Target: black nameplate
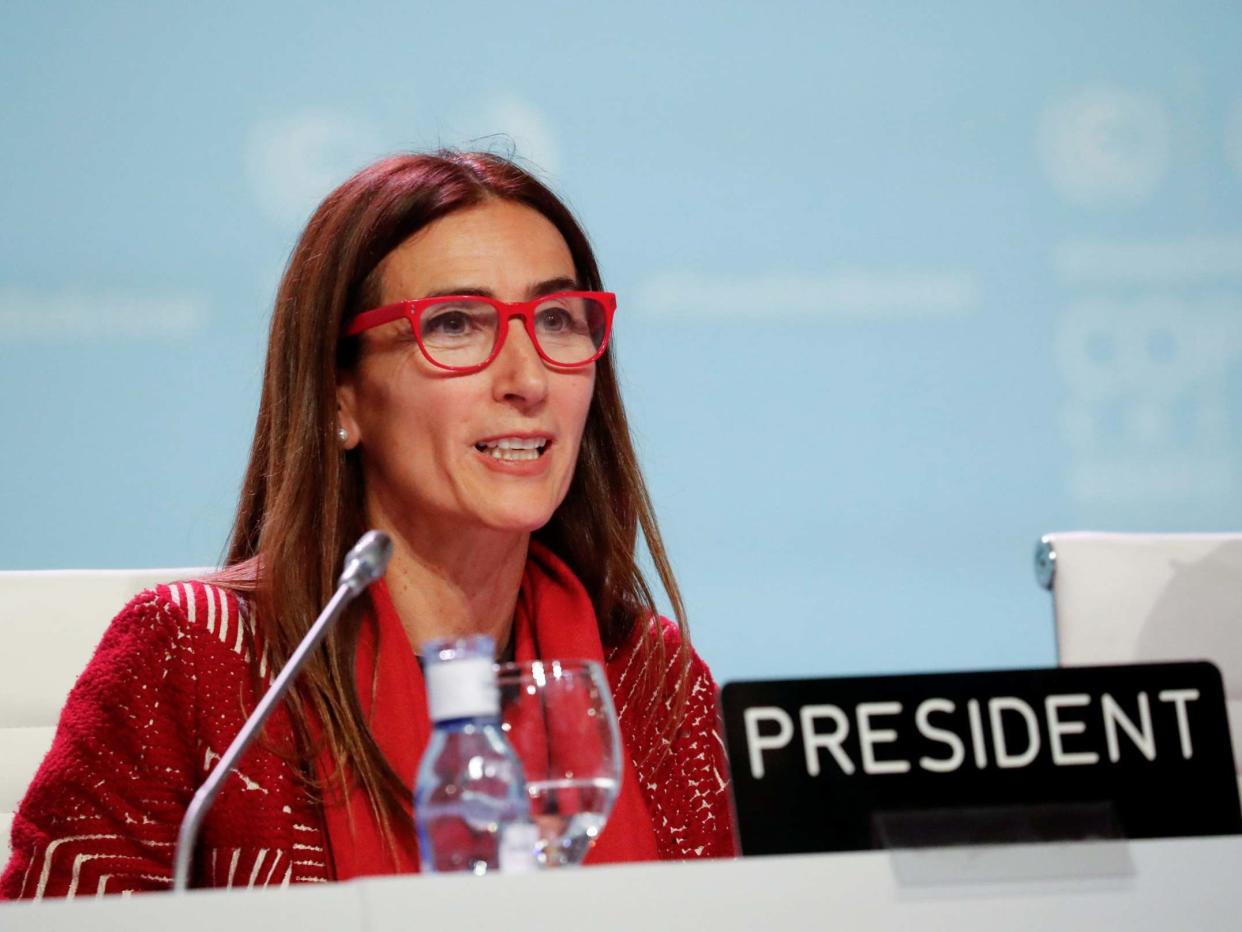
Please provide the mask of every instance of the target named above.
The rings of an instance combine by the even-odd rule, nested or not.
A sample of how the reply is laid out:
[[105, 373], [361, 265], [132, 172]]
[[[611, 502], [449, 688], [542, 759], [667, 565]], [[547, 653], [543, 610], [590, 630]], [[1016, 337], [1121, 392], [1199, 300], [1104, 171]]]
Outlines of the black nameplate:
[[853, 850], [914, 844], [1047, 840], [1060, 837], [1151, 837], [1242, 833], [1242, 820], [1221, 676], [1210, 662], [730, 683], [722, 690], [722, 705], [742, 849], [746, 855]]

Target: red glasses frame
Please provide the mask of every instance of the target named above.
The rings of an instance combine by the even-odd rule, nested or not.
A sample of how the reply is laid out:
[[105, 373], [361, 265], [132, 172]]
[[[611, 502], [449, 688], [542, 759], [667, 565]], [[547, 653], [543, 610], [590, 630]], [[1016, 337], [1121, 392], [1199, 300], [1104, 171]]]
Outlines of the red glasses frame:
[[[461, 373], [480, 371], [492, 363], [502, 350], [509, 330], [508, 322], [516, 317], [521, 318], [528, 336], [541, 359], [550, 366], [561, 369], [575, 369], [590, 365], [601, 357], [608, 346], [617, 301], [615, 293], [588, 291], [560, 291], [523, 302], [506, 302], [480, 295], [450, 295], [408, 300], [361, 312], [350, 321], [344, 335], [352, 336], [404, 317], [409, 321], [413, 333], [424, 356], [432, 365], [445, 370]], [[419, 321], [426, 307], [455, 300], [487, 303], [496, 309], [500, 325], [497, 338], [489, 356], [480, 363], [467, 366], [451, 366], [438, 362], [427, 349], [420, 334]], [[546, 355], [534, 331], [534, 311], [541, 304], [558, 298], [588, 298], [597, 301], [605, 311], [604, 337], [596, 351], [590, 358], [576, 363], [568, 364], [557, 362]]]

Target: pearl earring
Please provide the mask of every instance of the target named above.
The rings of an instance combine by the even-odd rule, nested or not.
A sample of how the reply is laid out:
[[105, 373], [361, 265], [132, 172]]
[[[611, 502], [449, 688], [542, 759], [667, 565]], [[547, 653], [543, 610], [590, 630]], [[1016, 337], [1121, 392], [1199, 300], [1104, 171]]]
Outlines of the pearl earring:
[[339, 442], [343, 445], [349, 441], [349, 431], [343, 426], [338, 425], [336, 432], [336, 436]]

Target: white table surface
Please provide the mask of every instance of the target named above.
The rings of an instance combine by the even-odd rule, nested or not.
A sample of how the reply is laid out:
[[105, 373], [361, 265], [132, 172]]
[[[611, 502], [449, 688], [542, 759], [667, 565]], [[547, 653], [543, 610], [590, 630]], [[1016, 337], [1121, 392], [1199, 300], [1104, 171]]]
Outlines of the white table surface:
[[729, 930], [851, 928], [918, 930], [1067, 929], [1242, 929], [1242, 836], [1212, 838], [772, 857], [728, 861], [630, 865], [507, 877], [398, 877], [263, 891], [197, 891], [181, 896], [154, 894], [58, 902], [0, 904], [0, 929], [104, 932], [152, 929], [252, 932], [445, 929], [530, 930], [557, 928], [612, 930], [680, 929], [705, 932]]

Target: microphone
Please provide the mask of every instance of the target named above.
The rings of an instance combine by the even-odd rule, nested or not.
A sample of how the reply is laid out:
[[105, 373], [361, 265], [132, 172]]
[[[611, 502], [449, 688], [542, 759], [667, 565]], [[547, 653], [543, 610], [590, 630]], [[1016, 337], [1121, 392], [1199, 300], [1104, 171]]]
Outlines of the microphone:
[[383, 574], [392, 555], [393, 545], [390, 537], [381, 531], [371, 530], [363, 535], [346, 556], [336, 591], [242, 727], [202, 786], [198, 789], [187, 809], [179, 828], [174, 866], [174, 892], [183, 892], [187, 889], [194, 847], [201, 824], [233, 767], [260, 732], [270, 714], [286, 693], [310, 654], [322, 641], [345, 607]]

